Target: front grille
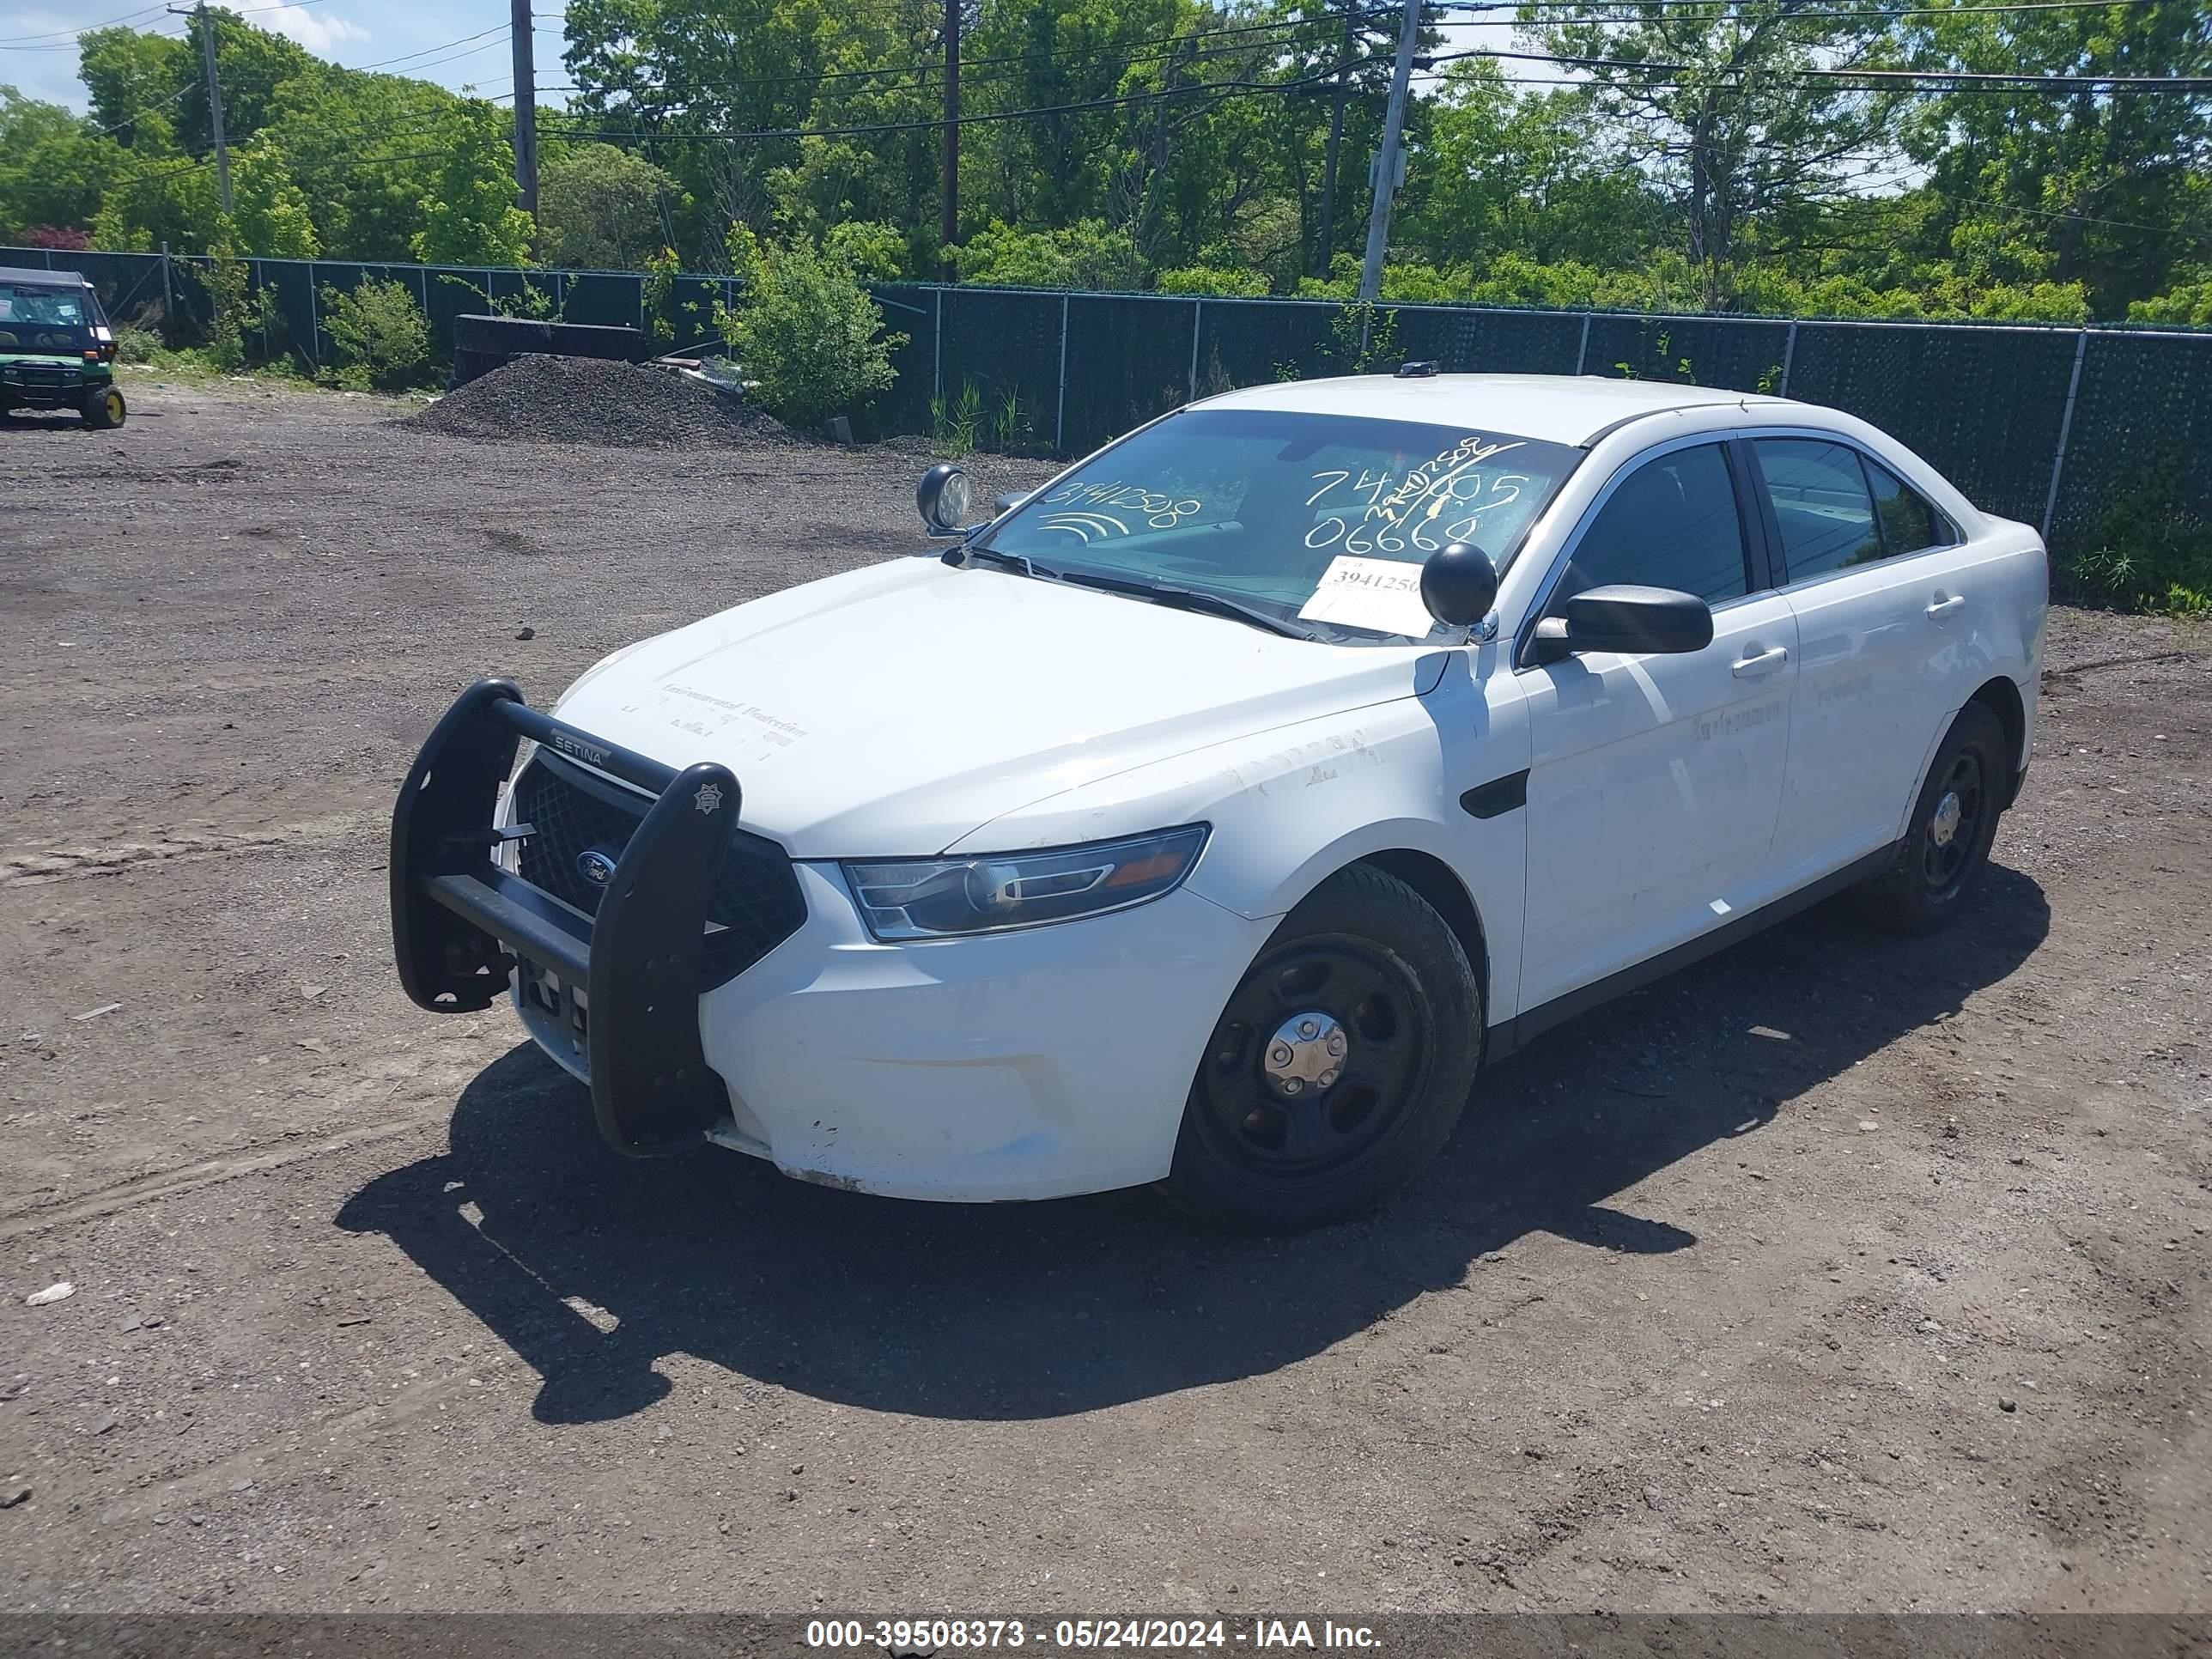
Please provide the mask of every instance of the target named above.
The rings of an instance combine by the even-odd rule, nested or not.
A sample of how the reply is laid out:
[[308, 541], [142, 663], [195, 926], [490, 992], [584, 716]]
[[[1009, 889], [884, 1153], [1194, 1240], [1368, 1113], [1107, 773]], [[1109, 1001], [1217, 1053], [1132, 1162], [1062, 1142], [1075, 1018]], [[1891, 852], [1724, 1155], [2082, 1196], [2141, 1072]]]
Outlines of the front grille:
[[[581, 859], [593, 850], [617, 860], [652, 801], [540, 749], [515, 781], [513, 820], [533, 825], [533, 833], [520, 844], [518, 872], [524, 879], [594, 916], [605, 888], [586, 875]], [[802, 925], [805, 908], [788, 857], [776, 842], [740, 830], [734, 834], [709, 896], [702, 960], [703, 988], [722, 984], [751, 967]]]

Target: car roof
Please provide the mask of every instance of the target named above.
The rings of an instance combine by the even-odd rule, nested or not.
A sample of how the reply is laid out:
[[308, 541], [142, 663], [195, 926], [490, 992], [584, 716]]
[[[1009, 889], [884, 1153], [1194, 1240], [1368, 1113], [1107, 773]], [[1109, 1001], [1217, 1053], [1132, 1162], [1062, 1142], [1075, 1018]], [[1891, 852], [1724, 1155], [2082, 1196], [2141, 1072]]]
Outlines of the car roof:
[[1694, 386], [1600, 377], [1461, 373], [1408, 378], [1379, 374], [1277, 383], [1249, 387], [1205, 400], [1203, 407], [1270, 410], [1425, 422], [1577, 446], [1586, 445], [1607, 428], [1639, 416], [1727, 404], [1768, 411], [1814, 410], [1789, 400]]
[[76, 288], [89, 285], [88, 278], [75, 270], [52, 270], [0, 266], [0, 283], [31, 287]]

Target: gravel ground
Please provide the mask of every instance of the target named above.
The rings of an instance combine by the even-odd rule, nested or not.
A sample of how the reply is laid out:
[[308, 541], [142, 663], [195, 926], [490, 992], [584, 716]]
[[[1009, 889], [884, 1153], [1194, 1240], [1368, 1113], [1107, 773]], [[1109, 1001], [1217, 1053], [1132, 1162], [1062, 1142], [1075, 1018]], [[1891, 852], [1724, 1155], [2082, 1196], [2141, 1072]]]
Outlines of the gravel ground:
[[[1437, 1171], [1376, 1219], [1303, 1239], [1228, 1243], [1188, 1231], [1145, 1194], [988, 1210], [910, 1206], [799, 1185], [730, 1154], [632, 1164], [598, 1145], [577, 1089], [524, 1042], [509, 1012], [441, 1021], [406, 1005], [387, 963], [382, 845], [392, 791], [430, 720], [469, 678], [498, 671], [545, 696], [611, 647], [776, 586], [912, 548], [914, 454], [786, 445], [659, 451], [457, 441], [400, 422], [385, 400], [132, 380], [133, 421], [114, 435], [25, 419], [0, 428], [0, 645], [9, 664], [0, 763], [0, 1607], [17, 1609], [686, 1608], [916, 1612], [1475, 1609], [2195, 1609], [2212, 1607], [2206, 1142], [2212, 658], [2201, 633], [2062, 611], [2052, 621], [2043, 752], [1971, 915], [1933, 941], [1877, 939], [1832, 905], [1560, 1030], [1490, 1075]], [[982, 462], [981, 493], [1035, 482], [1035, 465]]]
[[412, 418], [411, 425], [441, 436], [514, 441], [656, 448], [772, 445], [793, 441], [790, 431], [767, 414], [720, 393], [701, 381], [673, 370], [574, 357], [526, 355], [440, 398]]

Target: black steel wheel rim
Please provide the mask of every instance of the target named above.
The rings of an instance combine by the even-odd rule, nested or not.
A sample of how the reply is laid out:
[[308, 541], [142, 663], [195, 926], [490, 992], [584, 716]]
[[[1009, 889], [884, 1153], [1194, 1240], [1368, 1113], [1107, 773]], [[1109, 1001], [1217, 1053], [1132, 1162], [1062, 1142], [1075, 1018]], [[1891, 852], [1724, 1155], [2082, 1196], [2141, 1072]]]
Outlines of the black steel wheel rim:
[[[1954, 758], [1936, 794], [1921, 839], [1922, 875], [1931, 891], [1942, 895], [1954, 887], [1964, 872], [1979, 837], [1986, 797], [1981, 759], [1972, 749], [1963, 749]], [[1955, 800], [1955, 817], [1948, 808]]]
[[[1217, 1024], [1197, 1074], [1195, 1126], [1215, 1149], [1237, 1167], [1264, 1178], [1301, 1181], [1329, 1176], [1360, 1160], [1384, 1141], [1419, 1099], [1434, 1060], [1432, 1002], [1414, 971], [1392, 951], [1364, 938], [1334, 936], [1298, 940], [1267, 954], [1240, 982]], [[1307, 1012], [1326, 1014], [1345, 1032], [1349, 1048], [1334, 1083], [1289, 1097], [1269, 1080], [1264, 1060], [1272, 1037], [1287, 1019]]]

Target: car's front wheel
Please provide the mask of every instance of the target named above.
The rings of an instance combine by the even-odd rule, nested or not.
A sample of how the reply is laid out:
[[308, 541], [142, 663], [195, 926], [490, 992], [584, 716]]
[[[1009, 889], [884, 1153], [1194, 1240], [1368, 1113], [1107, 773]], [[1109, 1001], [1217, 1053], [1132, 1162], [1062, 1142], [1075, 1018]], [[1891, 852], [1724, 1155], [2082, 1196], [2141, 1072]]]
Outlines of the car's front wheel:
[[1867, 909], [1876, 923], [1908, 935], [1934, 933], [1954, 917], [1986, 862], [2008, 785], [2009, 744], [1999, 719], [1982, 702], [1970, 702], [1954, 720], [1929, 769], [1894, 863], [1863, 890]]
[[80, 410], [86, 424], [96, 429], [113, 429], [124, 425], [127, 414], [125, 399], [121, 392], [111, 385], [89, 390], [85, 395]]
[[1190, 1089], [1166, 1194], [1185, 1210], [1210, 1223], [1246, 1231], [1295, 1231], [1369, 1211], [1437, 1153], [1457, 1121], [1480, 1060], [1484, 1012], [1479, 985], [1458, 937], [1410, 885], [1364, 864], [1336, 872], [1287, 916], [1239, 983], [1218, 1022]]

